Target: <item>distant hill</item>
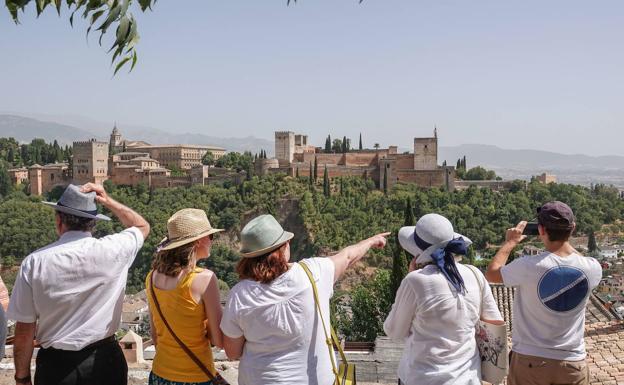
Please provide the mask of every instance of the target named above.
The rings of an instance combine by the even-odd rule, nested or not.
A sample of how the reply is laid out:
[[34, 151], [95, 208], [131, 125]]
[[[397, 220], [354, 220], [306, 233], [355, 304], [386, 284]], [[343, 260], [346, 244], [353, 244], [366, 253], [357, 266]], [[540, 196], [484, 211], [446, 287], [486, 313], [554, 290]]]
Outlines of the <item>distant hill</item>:
[[492, 145], [469, 144], [451, 147], [439, 147], [439, 160], [441, 164], [445, 159], [449, 165], [455, 165], [457, 160], [465, 155], [467, 159], [467, 167], [471, 168], [478, 165], [494, 170], [505, 179], [528, 179], [532, 176], [545, 172], [555, 174], [560, 182], [585, 185], [596, 183], [612, 184], [624, 188], [624, 156], [591, 156], [579, 154], [565, 154], [536, 150], [517, 150], [503, 149]]
[[61, 145], [70, 144], [74, 141], [79, 140], [85, 140], [96, 137], [93, 133], [86, 130], [67, 125], [45, 121], [14, 115], [4, 114], [0, 114], [0, 136], [5, 137], [12, 137], [21, 142], [29, 142], [35, 138], [41, 138], [51, 142], [56, 139]]
[[440, 147], [439, 161], [447, 160], [449, 165], [454, 165], [457, 159], [466, 155], [468, 166], [480, 165], [490, 167], [520, 169], [539, 169], [543, 170], [556, 169], [615, 169], [624, 170], [624, 156], [591, 156], [579, 154], [570, 155], [538, 150], [517, 150], [503, 149], [492, 145], [470, 144], [451, 147]]
[[[112, 128], [110, 124], [94, 121], [86, 118], [76, 117], [69, 117], [65, 118], [51, 115], [31, 115], [34, 117], [26, 117], [14, 114], [0, 114], [0, 137], [13, 137], [22, 142], [29, 142], [34, 138], [42, 138], [48, 141], [56, 140], [63, 144], [70, 144], [74, 141], [95, 138], [101, 140], [108, 140]], [[225, 148], [230, 151], [242, 152], [247, 151], [258, 153], [261, 149], [266, 150], [269, 155], [273, 154], [274, 145], [272, 141], [251, 136], [243, 138], [227, 138], [210, 135], [186, 133], [177, 133], [173, 130], [168, 131], [142, 126], [118, 126], [124, 138], [132, 140], [141, 140], [154, 144], [191, 144], [212, 145]]]

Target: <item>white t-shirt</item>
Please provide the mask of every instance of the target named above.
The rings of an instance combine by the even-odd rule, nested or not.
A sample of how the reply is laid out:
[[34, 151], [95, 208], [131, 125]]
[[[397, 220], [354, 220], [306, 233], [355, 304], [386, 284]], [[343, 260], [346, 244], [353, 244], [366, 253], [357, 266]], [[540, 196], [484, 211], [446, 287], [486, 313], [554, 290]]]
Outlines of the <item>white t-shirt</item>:
[[384, 324], [384, 332], [395, 341], [406, 343], [399, 365], [398, 376], [405, 385], [481, 385], [480, 376], [480, 367], [481, 363], [475, 337], [476, 325], [480, 318], [491, 320], [503, 320], [497, 307], [488, 284], [480, 271], [475, 271], [479, 279], [464, 265], [457, 263], [458, 270], [464, 280], [466, 291], [465, 295], [458, 294], [436, 266], [430, 265], [410, 273], [404, 278], [397, 292], [395, 302]]
[[513, 310], [512, 350], [519, 353], [552, 359], [577, 361], [585, 358], [584, 331], [585, 311], [586, 303], [592, 289], [598, 285], [602, 277], [601, 265], [593, 258], [573, 254], [564, 258], [549, 252], [534, 256], [526, 256], [516, 259], [501, 269], [504, 285], [516, 288]]
[[98, 239], [94, 238], [87, 232], [70, 231], [65, 233], [55, 242], [30, 254], [23, 261], [11, 295], [8, 311], [8, 318], [20, 322], [29, 323], [38, 322], [37, 339], [45, 349], [50, 347], [66, 350], [79, 350], [92, 343], [114, 334], [119, 328], [128, 270], [143, 243], [143, 235], [135, 226], [121, 232]]
[[[300, 385], [332, 385], [335, 379], [332, 370], [328, 348], [315, 305], [311, 285], [305, 271], [297, 264], [293, 264], [290, 269], [269, 284], [265, 284], [250, 280], [244, 280], [235, 285], [230, 292], [221, 323], [221, 328], [224, 334], [232, 338], [245, 337], [246, 341], [239, 366], [239, 385], [295, 384]], [[329, 327], [329, 301], [333, 293], [334, 275], [335, 269], [333, 261], [328, 258], [312, 258], [304, 260], [315, 280], [326, 326]]]

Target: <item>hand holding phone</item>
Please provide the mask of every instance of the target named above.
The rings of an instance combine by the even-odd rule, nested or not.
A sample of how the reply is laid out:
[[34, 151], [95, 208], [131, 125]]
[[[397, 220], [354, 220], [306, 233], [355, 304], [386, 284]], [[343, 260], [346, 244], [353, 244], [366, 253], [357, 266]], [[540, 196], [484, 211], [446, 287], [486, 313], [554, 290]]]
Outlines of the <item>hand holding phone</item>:
[[539, 235], [538, 227], [538, 223], [534, 222], [530, 222], [528, 223], [527, 223], [524, 229], [522, 234], [524, 235], [531, 236], [535, 236]]

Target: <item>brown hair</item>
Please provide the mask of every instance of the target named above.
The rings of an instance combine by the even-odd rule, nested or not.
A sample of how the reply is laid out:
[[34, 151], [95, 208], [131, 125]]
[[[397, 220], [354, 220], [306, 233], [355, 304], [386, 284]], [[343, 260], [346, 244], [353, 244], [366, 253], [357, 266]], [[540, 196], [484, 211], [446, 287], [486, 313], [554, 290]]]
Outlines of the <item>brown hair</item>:
[[156, 252], [152, 265], [152, 269], [164, 275], [175, 277], [185, 268], [191, 265], [194, 261], [195, 246], [196, 242], [192, 242], [169, 250], [162, 250]]
[[92, 232], [96, 225], [96, 220], [94, 219], [81, 217], [66, 213], [57, 211], [57, 215], [58, 215], [62, 224], [64, 224], [69, 231], [75, 231]]
[[270, 283], [275, 279], [288, 270], [289, 266], [284, 257], [284, 249], [286, 244], [275, 250], [260, 256], [252, 258], [242, 258], [237, 264], [236, 269], [240, 279], [249, 279], [266, 284]]
[[568, 241], [574, 229], [555, 229], [544, 227], [544, 228], [549, 240], [552, 242], [561, 241], [563, 242]]

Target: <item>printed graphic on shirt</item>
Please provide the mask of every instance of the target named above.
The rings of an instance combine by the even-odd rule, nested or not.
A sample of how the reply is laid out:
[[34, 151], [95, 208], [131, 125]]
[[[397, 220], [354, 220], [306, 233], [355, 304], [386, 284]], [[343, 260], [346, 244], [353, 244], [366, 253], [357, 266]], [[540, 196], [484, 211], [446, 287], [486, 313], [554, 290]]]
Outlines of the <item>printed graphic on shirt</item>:
[[538, 294], [542, 303], [551, 310], [558, 312], [567, 312], [574, 309], [582, 303], [586, 297], [589, 291], [589, 283], [587, 278], [583, 271], [577, 268], [568, 266], [559, 266], [551, 268], [541, 278], [538, 285]]

